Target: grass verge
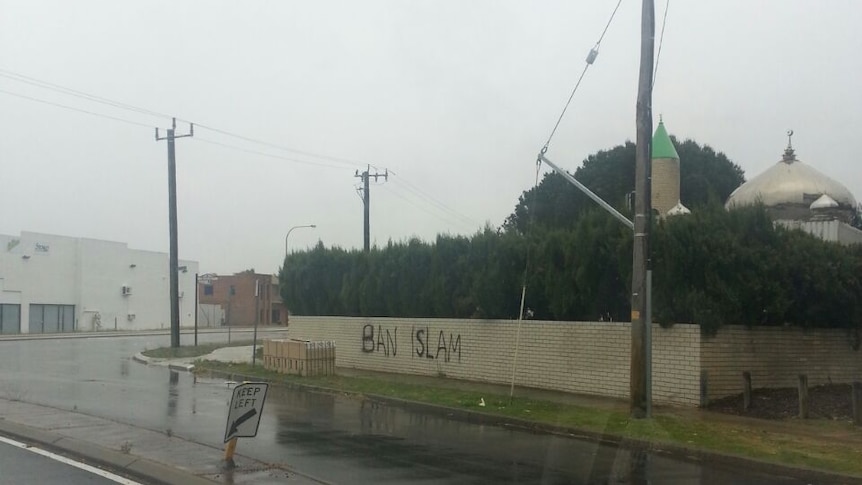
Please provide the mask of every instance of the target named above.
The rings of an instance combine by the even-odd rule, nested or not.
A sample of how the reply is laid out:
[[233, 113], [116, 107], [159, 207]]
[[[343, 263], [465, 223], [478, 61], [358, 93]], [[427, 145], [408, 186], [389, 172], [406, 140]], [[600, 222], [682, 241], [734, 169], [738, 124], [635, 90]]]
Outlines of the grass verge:
[[200, 344], [196, 346], [183, 346], [175, 348], [171, 347], [164, 347], [142, 351], [142, 354], [147, 357], [156, 358], [184, 358], [199, 357], [210, 353], [219, 348], [237, 346], [252, 346], [253, 340], [241, 340], [228, 343], [223, 342], [215, 343]]
[[[495, 416], [510, 417], [542, 424], [651, 442], [659, 447], [664, 444], [705, 451], [736, 455], [771, 463], [816, 469], [842, 474], [862, 475], [862, 439], [850, 423], [814, 420], [798, 423], [798, 433], [785, 426], [752, 425], [750, 421], [739, 423], [728, 420], [708, 420], [694, 412], [656, 411], [652, 419], [632, 420], [626, 412], [592, 408], [570, 404], [517, 397], [510, 402], [507, 395], [490, 395], [486, 392], [472, 392], [467, 390], [390, 381], [380, 377], [352, 376], [302, 377], [281, 374], [245, 364], [232, 364], [198, 360], [196, 364], [196, 372], [218, 371], [256, 377], [276, 383], [290, 383], [330, 389], [362, 395], [377, 395], [484, 413]], [[485, 407], [479, 405], [480, 399], [484, 399]]]

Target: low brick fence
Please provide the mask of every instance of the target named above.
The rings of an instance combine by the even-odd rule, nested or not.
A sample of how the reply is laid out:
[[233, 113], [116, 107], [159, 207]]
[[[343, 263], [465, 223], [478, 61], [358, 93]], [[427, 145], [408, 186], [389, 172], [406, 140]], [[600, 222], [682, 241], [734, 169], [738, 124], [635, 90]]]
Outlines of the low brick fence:
[[[336, 340], [338, 347], [336, 366], [378, 371], [449, 377], [502, 384], [510, 384], [515, 356], [515, 343], [518, 338], [516, 321], [486, 320], [323, 317], [291, 316], [288, 332], [289, 337], [313, 340]], [[515, 375], [515, 385], [577, 393], [626, 398], [629, 393], [630, 328], [629, 322], [554, 322], [529, 320], [522, 323]], [[667, 330], [655, 325], [653, 331], [653, 394], [655, 402], [682, 405], [698, 405], [700, 384], [699, 348], [700, 328], [693, 325], [677, 325]]]
[[701, 368], [707, 375], [707, 396], [711, 400], [742, 392], [743, 383], [742, 372], [750, 372], [752, 388], [768, 388], [797, 387], [799, 374], [807, 374], [809, 387], [832, 383], [847, 383], [862, 380], [862, 351], [851, 348], [849, 331], [841, 329], [817, 329], [805, 330], [794, 327], [760, 327], [726, 326], [721, 328], [715, 336], [701, 338]]
[[[515, 386], [621, 398], [629, 396], [630, 326], [629, 322], [575, 322], [523, 321], [519, 337], [516, 321], [498, 320], [325, 317], [292, 316], [288, 332], [289, 337], [313, 340], [336, 340], [338, 347], [336, 366], [387, 372], [439, 376], [509, 385], [515, 364]], [[714, 336], [702, 336], [698, 325], [678, 324], [667, 329], [653, 324], [652, 362], [653, 402], [695, 407], [705, 399], [711, 400], [743, 392], [742, 371], [751, 372], [753, 387], [795, 387], [799, 374], [807, 374], [811, 386], [832, 382], [847, 383], [862, 379], [862, 353], [852, 348], [846, 331], [834, 329], [803, 331], [797, 328], [725, 326]], [[519, 341], [516, 361], [515, 342]]]

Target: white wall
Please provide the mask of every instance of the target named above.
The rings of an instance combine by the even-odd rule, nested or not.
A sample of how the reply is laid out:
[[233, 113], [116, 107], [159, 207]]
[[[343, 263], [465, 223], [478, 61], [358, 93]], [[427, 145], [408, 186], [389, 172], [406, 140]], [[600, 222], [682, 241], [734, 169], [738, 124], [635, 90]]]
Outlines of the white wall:
[[[130, 249], [124, 243], [24, 232], [20, 236], [0, 236], [0, 303], [16, 303], [21, 305], [21, 332], [28, 333], [30, 304], [75, 305], [76, 330], [81, 331], [99, 330], [94, 325], [94, 316], [99, 313], [102, 330], [128, 330], [170, 328], [168, 254]], [[180, 261], [180, 266], [186, 266], [188, 271], [179, 273], [180, 290], [184, 297], [180, 299], [180, 326], [192, 326], [194, 322], [194, 276], [198, 269], [198, 263], [190, 261]], [[132, 286], [132, 294], [123, 296], [122, 286]], [[21, 241], [14, 246], [9, 243], [15, 240]]]
[[[289, 338], [336, 341], [336, 366], [386, 372], [438, 376], [508, 385], [515, 370], [515, 386], [557, 390], [567, 392], [624, 398], [629, 395], [631, 335], [630, 322], [559, 322], [528, 320], [522, 323], [519, 336], [517, 321], [464, 319], [324, 317], [292, 316], [288, 328]], [[654, 323], [652, 327], [653, 373], [653, 398], [655, 402], [695, 406], [699, 403], [700, 385], [700, 329], [698, 325], [678, 324], [666, 329]], [[518, 346], [517, 363], [515, 359], [516, 341]]]

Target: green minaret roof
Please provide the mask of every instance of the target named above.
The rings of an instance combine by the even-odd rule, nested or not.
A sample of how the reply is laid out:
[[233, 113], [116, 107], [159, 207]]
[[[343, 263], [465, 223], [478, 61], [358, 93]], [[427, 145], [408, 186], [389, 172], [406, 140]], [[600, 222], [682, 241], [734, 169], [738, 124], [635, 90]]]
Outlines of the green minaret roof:
[[669, 158], [679, 160], [679, 156], [664, 126], [663, 121], [660, 121], [652, 140], [652, 159]]

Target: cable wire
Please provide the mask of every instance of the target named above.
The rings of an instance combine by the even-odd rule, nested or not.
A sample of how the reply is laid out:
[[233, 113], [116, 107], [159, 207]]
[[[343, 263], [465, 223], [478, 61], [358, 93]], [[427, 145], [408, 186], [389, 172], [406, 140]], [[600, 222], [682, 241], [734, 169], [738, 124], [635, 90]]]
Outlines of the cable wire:
[[661, 31], [660, 32], [659, 42], [656, 57], [653, 76], [652, 85], [654, 86], [657, 75], [660, 57], [662, 49], [663, 40], [668, 12], [670, 0], [666, 0], [665, 10], [663, 15]]
[[[260, 156], [313, 166], [340, 169], [345, 167], [356, 168], [365, 165], [357, 161], [307, 152], [249, 137], [206, 125], [196, 124], [198, 128], [273, 148], [314, 158], [328, 160], [334, 163], [326, 163], [283, 156], [220, 142], [199, 136], [193, 137], [193, 140], [233, 150]], [[15, 73], [0, 68], [0, 76], [90, 101], [151, 116], [172, 119], [170, 115], [109, 99]], [[0, 93], [68, 110], [151, 129], [152, 125], [122, 118], [9, 91], [0, 89]], [[405, 190], [412, 193], [419, 199], [425, 199], [426, 203], [457, 219], [460, 224], [479, 227], [477, 223], [468, 217], [452, 209], [426, 192], [399, 176], [400, 180], [406, 185]], [[180, 119], [180, 121], [192, 123], [188, 120]]]
[[379, 186], [387, 192], [397, 197], [424, 212], [441, 220], [450, 224], [460, 224], [465, 227], [468, 227], [468, 225], [455, 219], [452, 219], [433, 211], [429, 210], [401, 194], [395, 191], [390, 187], [386, 185]]
[[[519, 309], [518, 321], [512, 368], [512, 375], [510, 385], [510, 394], [509, 399], [510, 405], [513, 399], [515, 387], [515, 380], [520, 342], [521, 326], [525, 311], [525, 303], [528, 277], [531, 258], [531, 242], [529, 237], [527, 237], [526, 246], [525, 266], [523, 274], [521, 297]], [[541, 161], [536, 161], [536, 170], [534, 186], [534, 191], [538, 188], [539, 182], [539, 175], [541, 168]], [[532, 228], [535, 217], [535, 211], [531, 211], [528, 220], [528, 235], [532, 232]]]
[[21, 94], [1, 89], [0, 88], [0, 93], [24, 99], [31, 101], [53, 106], [94, 116], [100, 117], [133, 125], [149, 128], [153, 128], [153, 125], [138, 122], [122, 118], [104, 114], [54, 102]]
[[405, 185], [405, 190], [411, 192], [415, 195], [426, 200], [430, 204], [435, 206], [440, 210], [449, 214], [450, 215], [459, 219], [464, 223], [468, 224], [474, 227], [478, 227], [482, 226], [478, 222], [454, 209], [450, 207], [416, 185], [410, 182], [390, 169], [389, 172], [393, 177], [394, 180], [398, 180]]
[[622, 1], [618, 1], [607, 23], [594, 47], [591, 50], [587, 58], [586, 63], [575, 85], [546, 142], [543, 148], [546, 152], [563, 118], [589, 67], [591, 66], [598, 54], [598, 49], [613, 20]]
[[360, 167], [367, 164], [354, 160], [336, 157], [300, 150], [235, 133], [204, 124], [199, 123], [186, 119], [172, 116], [168, 114], [133, 105], [60, 85], [0, 68], [0, 76], [15, 81], [54, 91], [63, 94], [106, 105], [113, 107], [168, 120], [175, 118], [179, 121], [195, 124], [197, 128], [207, 130], [253, 143], [297, 154], [343, 164], [352, 168]]
[[337, 169], [342, 171], [344, 167], [320, 162], [297, 159], [246, 148], [219, 142], [205, 138], [196, 135], [196, 136], [189, 138], [192, 140], [238, 151], [247, 153], [296, 163]]
[[[194, 123], [196, 128], [204, 129], [212, 132], [231, 137], [281, 150], [315, 158], [318, 158], [347, 166], [351, 168], [362, 168], [368, 164], [355, 160], [348, 159], [313, 153], [292, 148], [239, 134], [233, 133], [225, 130], [198, 123]], [[190, 123], [188, 120], [181, 120]]]
[[124, 109], [160, 118], [172, 119], [170, 115], [125, 103], [77, 90], [27, 76], [3, 69], [0, 69], [0, 77], [4, 77], [19, 82], [24, 83], [76, 97], [122, 109]]

